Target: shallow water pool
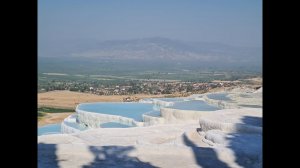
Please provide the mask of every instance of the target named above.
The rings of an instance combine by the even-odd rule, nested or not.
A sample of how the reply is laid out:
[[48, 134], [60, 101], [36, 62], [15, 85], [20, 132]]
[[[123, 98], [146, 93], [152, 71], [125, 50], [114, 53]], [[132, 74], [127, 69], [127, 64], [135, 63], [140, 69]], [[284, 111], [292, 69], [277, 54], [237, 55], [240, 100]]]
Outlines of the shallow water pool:
[[155, 98], [155, 99], [168, 102], [180, 102], [185, 100], [182, 98]]
[[189, 110], [204, 111], [213, 111], [221, 109], [215, 106], [212, 106], [201, 100], [191, 100], [193, 101], [179, 102], [174, 104], [174, 106], [169, 107], [173, 109], [185, 110]]
[[106, 122], [108, 123], [104, 123], [100, 124], [100, 127], [103, 128], [129, 128], [133, 126], [129, 126], [124, 124], [113, 122]]
[[214, 93], [212, 94], [208, 94], [207, 96], [208, 98], [218, 100], [229, 101], [232, 100], [228, 97], [226, 96], [229, 94], [225, 93]]
[[246, 104], [242, 104], [238, 106], [244, 107], [257, 108], [262, 108], [262, 106], [260, 105], [253, 105], [249, 104], [251, 105]]
[[61, 125], [60, 123], [58, 124], [51, 124], [40, 127], [38, 127], [38, 136], [42, 135], [51, 134], [60, 134], [61, 132]]
[[145, 103], [88, 103], [84, 104], [80, 104], [78, 107], [79, 110], [82, 110], [88, 112], [100, 113], [105, 114], [122, 116], [124, 117], [131, 118], [137, 121], [143, 121], [143, 119], [142, 114], [155, 110], [154, 108], [153, 110], [153, 104]]
[[161, 115], [160, 111], [150, 111], [152, 112], [145, 113], [145, 115], [155, 117], [160, 117]]

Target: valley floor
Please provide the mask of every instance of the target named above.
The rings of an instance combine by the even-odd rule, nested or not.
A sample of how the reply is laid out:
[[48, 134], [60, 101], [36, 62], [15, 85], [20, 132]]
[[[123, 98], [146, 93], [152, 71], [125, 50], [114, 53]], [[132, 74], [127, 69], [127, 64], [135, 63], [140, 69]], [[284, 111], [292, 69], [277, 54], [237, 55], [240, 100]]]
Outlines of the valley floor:
[[50, 91], [52, 92], [38, 93], [38, 106], [54, 107], [65, 108], [71, 108], [75, 109], [77, 105], [81, 103], [92, 102], [122, 102], [123, 98], [127, 98], [128, 97], [140, 99], [145, 98], [150, 98], [163, 97], [167, 95], [149, 95], [145, 94], [127, 95], [119, 95], [101, 96], [93, 94], [87, 93], [83, 93], [68, 91]]

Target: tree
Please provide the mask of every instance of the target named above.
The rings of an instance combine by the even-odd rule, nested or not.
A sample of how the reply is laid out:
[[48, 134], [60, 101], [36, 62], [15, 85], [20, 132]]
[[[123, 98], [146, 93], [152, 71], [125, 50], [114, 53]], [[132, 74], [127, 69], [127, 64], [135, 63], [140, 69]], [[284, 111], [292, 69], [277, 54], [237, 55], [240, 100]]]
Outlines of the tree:
[[187, 87], [187, 92], [192, 92], [193, 90], [193, 86], [189, 85]]

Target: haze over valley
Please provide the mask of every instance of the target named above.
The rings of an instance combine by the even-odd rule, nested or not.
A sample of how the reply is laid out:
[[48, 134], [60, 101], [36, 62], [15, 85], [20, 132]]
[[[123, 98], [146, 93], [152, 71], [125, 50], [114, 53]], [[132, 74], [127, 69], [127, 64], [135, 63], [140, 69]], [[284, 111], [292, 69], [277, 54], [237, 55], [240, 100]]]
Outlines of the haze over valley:
[[104, 69], [103, 73], [106, 74], [109, 69], [117, 71], [119, 67], [120, 72], [135, 70], [138, 71], [168, 71], [172, 72], [177, 71], [206, 70], [225, 70], [261, 72], [262, 58], [262, 48], [256, 47], [239, 47], [227, 45], [219, 43], [195, 42], [189, 42], [157, 37], [152, 38], [147, 38], [127, 40], [95, 41], [85, 42], [76, 42], [72, 44], [65, 42], [66, 45], [63, 45], [58, 42], [55, 47], [39, 51], [39, 72], [44, 73], [69, 73], [79, 71], [90, 74], [101, 73], [97, 68]]

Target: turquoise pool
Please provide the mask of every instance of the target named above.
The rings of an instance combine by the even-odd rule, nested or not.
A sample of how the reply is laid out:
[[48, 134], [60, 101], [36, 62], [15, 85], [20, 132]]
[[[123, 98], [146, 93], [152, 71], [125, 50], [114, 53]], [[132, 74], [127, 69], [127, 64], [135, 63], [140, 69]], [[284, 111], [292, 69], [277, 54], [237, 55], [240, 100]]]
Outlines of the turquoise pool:
[[185, 100], [182, 98], [155, 98], [155, 99], [168, 102], [180, 102]]
[[[143, 114], [150, 116], [157, 117], [161, 116], [160, 107], [154, 104], [150, 103], [126, 103], [112, 102], [114, 103], [108, 102], [99, 102], [97, 103], [87, 103], [81, 104], [76, 108], [81, 111], [112, 115], [116, 115], [134, 119], [136, 121], [143, 122]], [[207, 111], [212, 111], [219, 110], [220, 108], [208, 104], [204, 101], [200, 100], [195, 100], [185, 101], [180, 98], [163, 98], [158, 100], [163, 100], [167, 101], [174, 102], [174, 105], [171, 105], [169, 108], [184, 110]], [[38, 128], [38, 135], [53, 134], [61, 133], [61, 124], [51, 124]], [[99, 127], [106, 128], [124, 128], [133, 127], [121, 123], [111, 122], [101, 123]], [[64, 124], [82, 131], [87, 129], [86, 127], [77, 123], [73, 121], [65, 121]], [[75, 115], [74, 117], [70, 119], [76, 119]], [[225, 94], [221, 96], [226, 96]]]
[[51, 134], [57, 134], [61, 133], [61, 125], [60, 123], [58, 124], [51, 124], [40, 127], [38, 127], [38, 136], [42, 135]]
[[80, 104], [78, 107], [79, 110], [82, 110], [88, 112], [100, 113], [104, 114], [115, 115], [121, 116], [134, 119], [134, 120], [142, 122], [143, 120], [142, 114], [155, 110], [154, 108], [153, 110], [153, 104], [145, 103], [106, 103], [101, 102], [103, 103], [92, 103]]
[[160, 111], [153, 111], [155, 110], [151, 111], [147, 113], [144, 114], [146, 115], [156, 117], [160, 117], [161, 115]]
[[133, 126], [129, 126], [124, 124], [113, 122], [106, 122], [108, 123], [104, 123], [100, 124], [100, 127], [103, 128], [128, 128]]
[[244, 107], [257, 108], [262, 108], [262, 106], [260, 105], [252, 105], [242, 104], [238, 106]]
[[226, 93], [214, 93], [212, 94], [208, 94], [207, 96], [208, 98], [217, 100], [230, 101], [231, 100], [228, 96], [227, 98], [228, 94]]
[[172, 106], [168, 108], [183, 110], [188, 110], [205, 111], [213, 111], [221, 109], [215, 106], [212, 106], [201, 100], [191, 100], [193, 101], [178, 102], [173, 105], [174, 106]]

